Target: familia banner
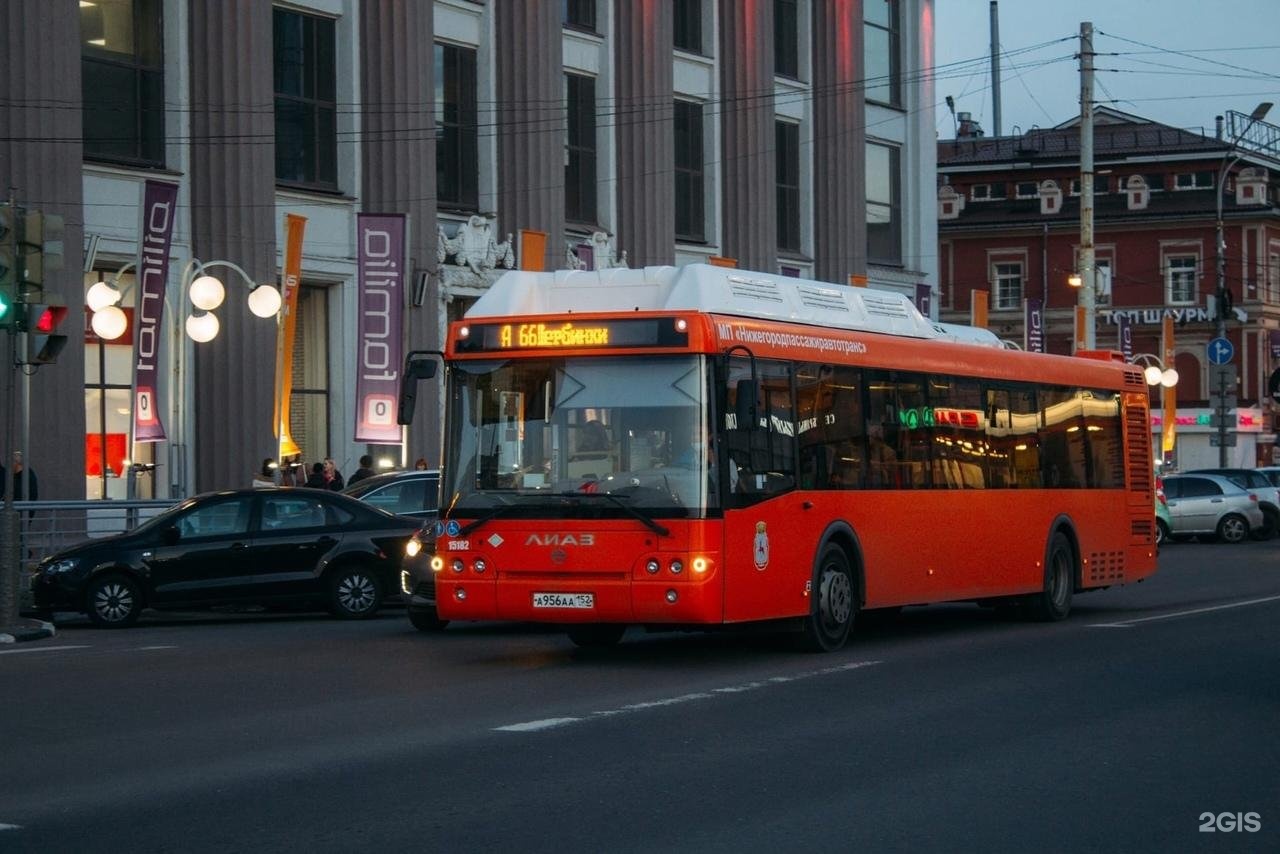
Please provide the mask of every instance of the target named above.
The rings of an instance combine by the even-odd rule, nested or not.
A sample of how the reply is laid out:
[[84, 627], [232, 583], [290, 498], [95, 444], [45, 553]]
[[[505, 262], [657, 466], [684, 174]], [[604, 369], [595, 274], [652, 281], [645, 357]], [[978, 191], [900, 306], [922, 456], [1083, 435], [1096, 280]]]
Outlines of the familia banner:
[[402, 431], [397, 421], [397, 405], [403, 358], [403, 312], [405, 279], [406, 217], [401, 214], [358, 214], [357, 219], [357, 314], [356, 441], [371, 444], [400, 444]]
[[133, 442], [157, 442], [166, 440], [166, 434], [159, 416], [159, 348], [170, 257], [172, 235], [176, 211], [178, 184], [147, 179], [143, 187], [136, 276], [139, 293], [134, 335], [133, 408]]
[[1025, 298], [1024, 303], [1024, 349], [1029, 352], [1045, 353], [1045, 337], [1043, 303], [1042, 298]]

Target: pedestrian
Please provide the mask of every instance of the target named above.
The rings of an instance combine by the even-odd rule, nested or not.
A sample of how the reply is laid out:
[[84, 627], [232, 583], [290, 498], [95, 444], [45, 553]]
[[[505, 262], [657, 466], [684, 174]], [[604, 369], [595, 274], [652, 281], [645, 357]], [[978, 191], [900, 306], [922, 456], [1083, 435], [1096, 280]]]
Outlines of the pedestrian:
[[415, 470], [420, 471], [425, 471], [429, 469], [429, 466], [427, 462], [424, 457], [419, 457], [416, 461], [414, 466]]
[[324, 486], [322, 487], [332, 491], [340, 491], [344, 485], [343, 475], [336, 469], [336, 465], [331, 458], [326, 458], [323, 464], [322, 471], [322, 475], [324, 479]]
[[[23, 478], [24, 467], [23, 460], [23, 455], [21, 451], [15, 451], [12, 455], [12, 495], [14, 501], [30, 500], [34, 501], [39, 500], [37, 476], [33, 469], [25, 469], [29, 486], [29, 496], [24, 499]], [[0, 500], [4, 500], [5, 488], [4, 468], [0, 466]]]
[[251, 480], [251, 486], [254, 488], [263, 488], [275, 486], [275, 471], [277, 467], [274, 461], [270, 458], [264, 458], [260, 470], [254, 473]]
[[317, 462], [313, 464], [311, 472], [304, 485], [309, 488], [323, 489], [327, 489], [325, 478], [325, 467], [323, 462]]
[[372, 455], [364, 454], [359, 459], [360, 466], [353, 474], [347, 483], [351, 485], [359, 481], [374, 475]]

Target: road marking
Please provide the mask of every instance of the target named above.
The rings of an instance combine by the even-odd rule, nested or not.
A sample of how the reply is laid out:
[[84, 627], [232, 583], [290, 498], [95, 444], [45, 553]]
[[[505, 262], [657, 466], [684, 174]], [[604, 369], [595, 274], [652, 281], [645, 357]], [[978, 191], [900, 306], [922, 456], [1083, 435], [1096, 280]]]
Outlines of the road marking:
[[147, 646], [136, 648], [136, 651], [143, 651], [162, 650], [179, 648], [175, 645], [154, 645], [150, 646]]
[[1127, 628], [1137, 624], [1229, 609], [1265, 603], [1280, 600], [1280, 595], [1263, 598], [1177, 612], [1110, 623], [1090, 624], [1090, 627]]
[[0, 823], [0, 831], [9, 830], [18, 830], [22, 829], [22, 825]]
[[878, 660], [854, 662], [788, 676], [777, 676], [736, 685], [726, 686], [674, 696], [629, 704], [613, 709], [595, 711], [586, 716], [549, 718], [496, 727], [493, 731], [512, 732], [534, 732], [556, 728], [593, 719], [616, 716], [714, 698], [719, 695], [736, 694], [807, 679], [850, 671], [882, 663]]
[[86, 648], [90, 648], [90, 645], [55, 645], [40, 647], [0, 650], [0, 655], [9, 654], [29, 653], [55, 651]]

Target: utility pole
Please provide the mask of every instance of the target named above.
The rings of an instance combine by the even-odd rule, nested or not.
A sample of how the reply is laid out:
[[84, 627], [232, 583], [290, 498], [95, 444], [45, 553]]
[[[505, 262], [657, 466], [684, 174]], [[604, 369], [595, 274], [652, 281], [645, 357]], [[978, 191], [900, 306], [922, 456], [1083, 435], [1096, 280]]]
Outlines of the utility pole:
[[1093, 100], [1093, 49], [1092, 42], [1093, 28], [1091, 22], [1082, 22], [1080, 28], [1081, 88], [1080, 101], [1081, 117], [1080, 140], [1080, 244], [1077, 271], [1081, 280], [1078, 297], [1084, 328], [1081, 336], [1085, 349], [1095, 349], [1096, 282], [1094, 234], [1094, 165], [1092, 112]]
[[997, 0], [991, 0], [990, 7], [991, 72], [992, 80], [993, 115], [993, 136], [998, 137], [1002, 135], [1001, 96], [999, 32], [998, 21], [998, 5]]

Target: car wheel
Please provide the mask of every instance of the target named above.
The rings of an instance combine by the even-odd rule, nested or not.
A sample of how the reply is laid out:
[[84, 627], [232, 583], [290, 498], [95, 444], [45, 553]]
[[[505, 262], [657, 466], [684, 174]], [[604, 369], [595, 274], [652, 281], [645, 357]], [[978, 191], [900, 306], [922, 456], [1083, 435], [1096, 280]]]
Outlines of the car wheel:
[[1161, 519], [1157, 519], [1155, 543], [1160, 546], [1170, 540], [1171, 534], [1166, 523]]
[[98, 627], [111, 628], [121, 628], [131, 626], [137, 621], [143, 607], [142, 592], [138, 584], [127, 576], [116, 574], [98, 576], [90, 582], [86, 590], [86, 610], [91, 621]]
[[1223, 542], [1233, 544], [1240, 543], [1249, 536], [1249, 527], [1246, 519], [1236, 514], [1228, 514], [1221, 519], [1217, 528], [1217, 538]]
[[355, 564], [340, 568], [331, 574], [329, 588], [329, 609], [334, 615], [346, 619], [364, 619], [372, 616], [378, 610], [383, 598], [383, 585], [377, 576], [368, 568], [359, 564]]
[[408, 616], [413, 627], [422, 632], [432, 633], [441, 631], [447, 626], [449, 621], [440, 618], [435, 608], [425, 609], [408, 608]]
[[625, 632], [627, 625], [619, 624], [586, 624], [571, 627], [567, 631], [569, 639], [577, 646], [587, 648], [597, 648], [613, 646], [619, 643]]
[[1072, 601], [1075, 576], [1075, 554], [1070, 542], [1062, 531], [1056, 531], [1050, 541], [1045, 565], [1043, 591], [1027, 598], [1024, 603], [1024, 609], [1028, 616], [1038, 621], [1049, 622], [1062, 620], [1069, 614]]
[[802, 646], [809, 651], [826, 652], [838, 650], [846, 641], [853, 624], [857, 607], [853, 575], [848, 558], [843, 549], [834, 544], [828, 544], [821, 553], [816, 580], [814, 600], [810, 615], [804, 619]]

